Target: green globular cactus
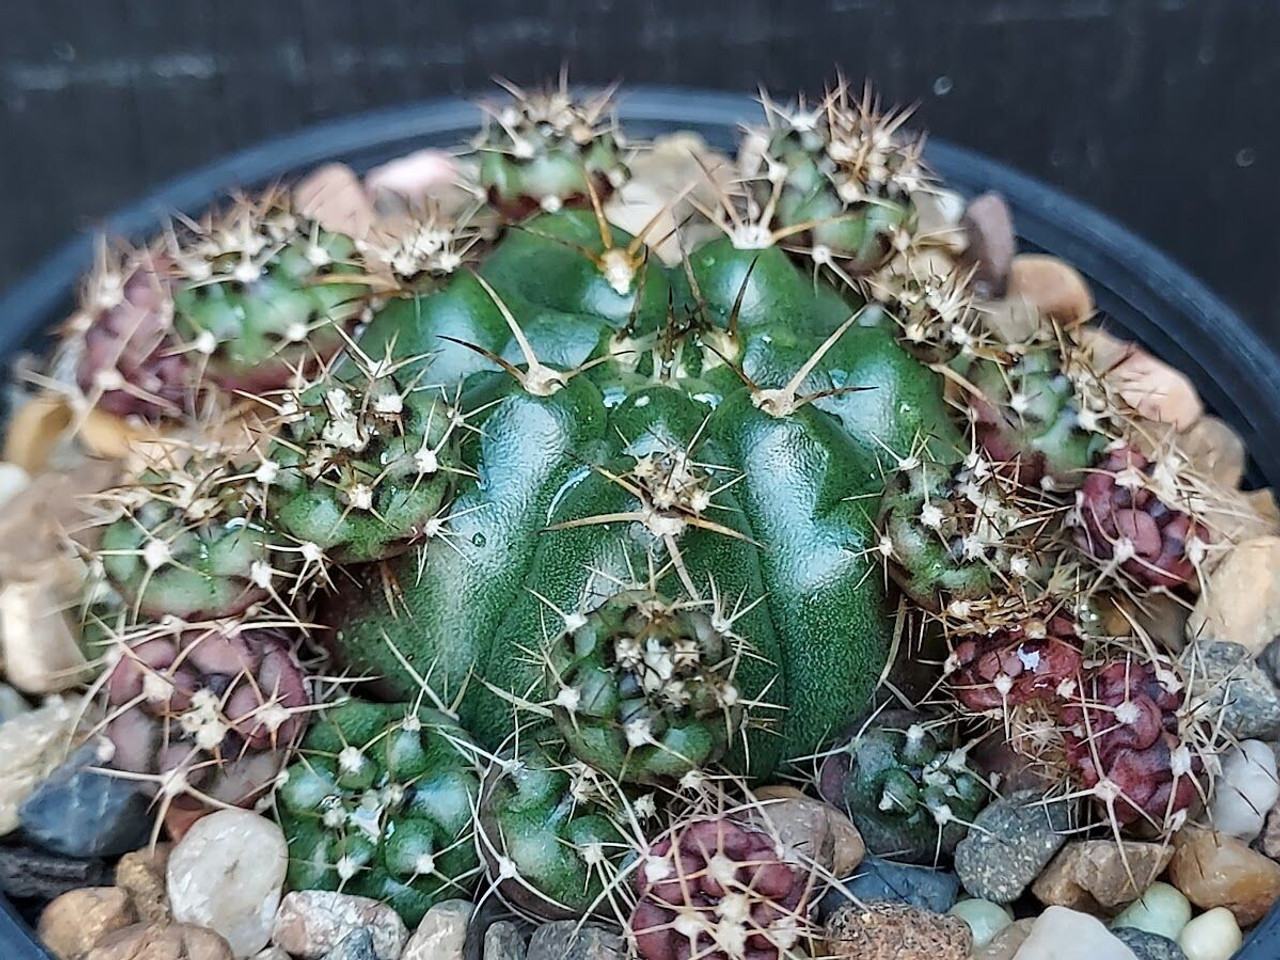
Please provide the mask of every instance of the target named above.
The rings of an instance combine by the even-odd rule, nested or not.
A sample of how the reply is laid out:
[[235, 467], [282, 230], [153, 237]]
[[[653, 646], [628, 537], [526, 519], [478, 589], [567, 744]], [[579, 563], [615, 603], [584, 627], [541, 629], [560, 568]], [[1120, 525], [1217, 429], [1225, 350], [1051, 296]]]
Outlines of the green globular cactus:
[[586, 206], [594, 195], [600, 203], [629, 178], [623, 158], [623, 141], [612, 112], [612, 91], [608, 91], [585, 102], [574, 99], [563, 80], [559, 86], [528, 92], [512, 88], [513, 100], [486, 109], [486, 125], [474, 144], [480, 159], [479, 180], [494, 208], [513, 220], [540, 210], [553, 213], [567, 206]]
[[286, 770], [276, 791], [277, 812], [289, 846], [289, 884], [293, 889], [340, 891], [388, 902], [410, 926], [418, 923], [431, 905], [439, 900], [469, 896], [478, 882], [479, 862], [473, 836], [473, 816], [480, 788], [474, 750], [466, 733], [451, 718], [437, 711], [405, 704], [374, 704], [350, 701], [328, 709], [304, 739], [299, 760]]
[[548, 667], [553, 691], [553, 716], [563, 738], [575, 756], [617, 780], [643, 782], [675, 779], [719, 761], [742, 722], [743, 706], [734, 679], [742, 653], [739, 640], [708, 611], [689, 604], [675, 605], [645, 591], [617, 593], [591, 612], [573, 620], [550, 648]]
[[292, 561], [284, 539], [262, 519], [261, 492], [221, 456], [174, 448], [149, 458], [144, 468], [129, 483], [99, 495], [109, 518], [96, 551], [106, 577], [134, 613], [154, 617], [175, 616], [189, 621], [234, 616], [284, 590]]
[[769, 125], [763, 155], [761, 201], [775, 212], [777, 230], [807, 236], [817, 262], [838, 262], [843, 270], [857, 275], [874, 271], [910, 242], [915, 218], [912, 193], [927, 188], [931, 180], [921, 161], [922, 140], [907, 136], [902, 129], [908, 113], [882, 113], [869, 92], [860, 99], [852, 96], [842, 80], [814, 109], [767, 104]]
[[777, 247], [741, 249], [727, 236], [691, 252], [685, 268], [667, 272], [621, 231], [604, 230], [590, 211], [567, 211], [534, 219], [502, 240], [479, 268], [433, 295], [395, 303], [374, 317], [361, 349], [416, 361], [423, 381], [460, 391], [457, 406], [472, 429], [462, 438], [461, 459], [479, 478], [460, 477], [434, 536], [412, 554], [384, 565], [349, 569], [322, 614], [352, 669], [379, 677], [385, 690], [411, 696], [415, 677], [429, 677], [447, 702], [471, 681], [459, 708], [464, 722], [486, 748], [494, 750], [514, 729], [513, 706], [547, 705], [559, 692], [547, 689], [544, 665], [563, 616], [586, 614], [654, 571], [653, 586], [673, 605], [717, 602], [748, 649], [733, 678], [745, 710], [744, 731], [723, 761], [733, 770], [764, 777], [781, 761], [810, 755], [863, 707], [884, 665], [890, 635], [878, 578], [868, 572], [876, 548], [872, 504], [884, 486], [880, 460], [886, 450], [956, 451], [962, 444], [944, 403], [941, 378], [900, 348], [894, 323], [812, 280]]
[[296, 541], [315, 545], [331, 563], [349, 563], [379, 560], [409, 548], [414, 541], [428, 538], [457, 475], [468, 473], [457, 460], [458, 434], [464, 430], [464, 421], [439, 388], [427, 388], [400, 374], [399, 364], [380, 364], [356, 351], [354, 369], [339, 375], [328, 373], [298, 390], [290, 391], [276, 402], [281, 422], [276, 440], [259, 471], [271, 477], [268, 501], [273, 523]]
[[1107, 411], [1115, 408], [1107, 400], [1100, 380], [1054, 345], [1034, 345], [1022, 355], [1003, 362], [993, 359], [977, 359], [964, 374], [976, 390], [967, 399], [977, 441], [990, 458], [1008, 466], [1008, 471], [1024, 484], [1041, 486], [1050, 490], [1074, 490], [1084, 482], [1088, 469], [1100, 456], [1109, 441], [1106, 431]]
[[477, 842], [489, 880], [509, 906], [540, 920], [579, 919], [588, 914], [611, 918], [618, 916], [625, 883], [624, 864], [634, 857], [638, 842], [633, 824], [657, 813], [652, 794], [630, 801], [614, 782], [549, 744], [505, 752], [486, 771], [479, 809]]
[[172, 264], [173, 327], [183, 353], [198, 359], [203, 372], [226, 389], [260, 393], [285, 386], [301, 371], [336, 354], [346, 343], [347, 332], [367, 310], [370, 283], [351, 238], [324, 229], [294, 210], [287, 193], [270, 192], [259, 198], [240, 198], [228, 208], [170, 233], [164, 254]]
[[968, 830], [968, 825], [989, 799], [989, 791], [962, 749], [945, 749], [938, 737], [919, 717], [892, 711], [878, 717], [825, 760], [819, 775], [821, 793], [828, 801], [848, 810], [870, 852], [920, 863], [932, 863], [951, 854]]

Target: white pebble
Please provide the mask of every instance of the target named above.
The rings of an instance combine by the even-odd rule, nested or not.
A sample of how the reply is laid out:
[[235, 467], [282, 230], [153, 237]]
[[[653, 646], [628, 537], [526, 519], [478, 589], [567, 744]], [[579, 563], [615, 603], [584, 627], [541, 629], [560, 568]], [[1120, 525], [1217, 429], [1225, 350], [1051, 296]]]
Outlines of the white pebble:
[[400, 960], [462, 960], [469, 922], [475, 907], [466, 900], [447, 900], [436, 904], [430, 908], [405, 946]]
[[1176, 940], [1189, 960], [1227, 960], [1235, 954], [1242, 944], [1243, 936], [1235, 917], [1227, 907], [1215, 907], [1189, 922]]
[[1028, 936], [1014, 955], [1015, 960], [1136, 960], [1134, 953], [1095, 918], [1087, 914], [1057, 906], [1050, 906], [1035, 921]]
[[271, 937], [272, 923], [280, 900], [287, 867], [287, 848], [280, 826], [246, 810], [230, 809], [217, 811], [198, 820], [174, 848], [167, 867], [167, 889], [175, 921], [205, 927], [223, 935], [237, 958], [250, 957], [265, 946]]
[[1176, 940], [1192, 916], [1190, 902], [1182, 893], [1170, 884], [1158, 881], [1151, 884], [1140, 898], [1128, 906], [1112, 922], [1112, 927], [1130, 927]]
[[946, 912], [965, 921], [971, 929], [974, 947], [978, 948], [986, 946], [1000, 931], [1013, 922], [1013, 913], [1008, 907], [980, 898], [972, 898], [959, 901]]
[[1280, 798], [1280, 785], [1274, 753], [1268, 745], [1258, 740], [1245, 740], [1229, 752], [1222, 764], [1222, 772], [1216, 785], [1210, 808], [1211, 822], [1217, 831], [1250, 842], [1261, 833], [1266, 815]]

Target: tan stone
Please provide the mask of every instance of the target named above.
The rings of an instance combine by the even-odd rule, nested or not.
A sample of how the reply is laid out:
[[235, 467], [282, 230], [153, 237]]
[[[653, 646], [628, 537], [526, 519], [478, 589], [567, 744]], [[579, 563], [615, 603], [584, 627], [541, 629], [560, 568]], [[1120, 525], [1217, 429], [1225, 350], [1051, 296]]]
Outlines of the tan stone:
[[28, 571], [31, 580], [5, 583], [0, 589], [0, 640], [7, 679], [17, 689], [27, 694], [42, 695], [65, 690], [80, 683], [84, 676], [86, 660], [65, 610], [77, 584], [83, 581], [73, 568], [79, 564], [66, 562], [61, 558], [50, 558]]
[[1007, 284], [1007, 299], [1023, 299], [1034, 305], [1042, 315], [1067, 325], [1083, 322], [1094, 313], [1093, 299], [1087, 284], [1078, 271], [1057, 257], [1038, 254], [1021, 254], [1012, 259]]
[[956, 917], [938, 914], [912, 905], [877, 901], [866, 905], [848, 904], [842, 907], [828, 920], [824, 932], [827, 954], [834, 960], [901, 960], [906, 957], [924, 960], [968, 960], [972, 949], [972, 934], [967, 923]]
[[1263, 536], [1236, 544], [1217, 565], [1204, 583], [1201, 595], [1187, 622], [1187, 637], [1238, 643], [1256, 657], [1272, 639], [1280, 635], [1280, 536]]
[[47, 561], [51, 557], [65, 555], [65, 538], [85, 528], [87, 497], [106, 488], [115, 480], [117, 465], [101, 461], [87, 461], [73, 470], [40, 475], [26, 488], [6, 502], [0, 510], [0, 580], [30, 580], [33, 566]]
[[320, 167], [296, 185], [294, 189], [294, 202], [299, 212], [318, 221], [325, 229], [346, 234], [356, 238], [363, 238], [369, 231], [375, 219], [373, 204], [358, 176], [344, 164], [332, 163]]
[[[1280, 860], [1280, 804], [1276, 804], [1268, 813], [1265, 820], [1263, 831], [1256, 842], [1258, 849], [1273, 860]], [[1273, 752], [1278, 745], [1273, 744]]]
[[1112, 913], [1137, 898], [1162, 872], [1172, 855], [1172, 847], [1165, 844], [1106, 840], [1072, 841], [1065, 846], [1032, 885], [1032, 893], [1043, 903], [1094, 914]]
[[393, 960], [400, 955], [409, 936], [404, 924], [392, 908], [374, 899], [341, 893], [320, 891], [294, 891], [285, 896], [274, 919], [271, 941], [292, 955], [313, 960], [322, 957], [352, 931], [364, 927], [370, 928], [374, 936], [376, 954], [379, 960]]
[[65, 760], [71, 749], [81, 710], [80, 702], [58, 696], [48, 698], [40, 708], [19, 715], [0, 725], [0, 836], [9, 833], [18, 827], [18, 808], [42, 781]]
[[171, 921], [166, 886], [166, 868], [172, 844], [159, 843], [153, 848], [126, 853], [119, 861], [116, 870], [116, 885], [129, 894], [139, 918], [146, 923], [163, 924]]
[[71, 891], [56, 898], [45, 907], [38, 924], [38, 934], [48, 949], [62, 960], [80, 960], [87, 952], [111, 933], [134, 924], [137, 918], [127, 894], [114, 887], [90, 887]]
[[1011, 960], [1029, 936], [1034, 925], [1035, 917], [1015, 921], [998, 932], [987, 945], [974, 951], [971, 960]]
[[1178, 446], [1196, 473], [1218, 486], [1233, 489], [1239, 486], [1245, 471], [1246, 452], [1243, 440], [1233, 428], [1217, 417], [1206, 415], [1201, 417], [1188, 429], [1181, 432], [1177, 439]]
[[22, 405], [11, 418], [5, 440], [2, 459], [17, 464], [31, 474], [40, 473], [48, 467], [53, 452], [72, 423], [73, 414], [66, 402], [60, 397], [49, 395], [34, 398]]
[[1098, 327], [1087, 327], [1079, 330], [1078, 339], [1090, 354], [1092, 367], [1101, 373], [1120, 398], [1142, 417], [1158, 423], [1171, 425], [1179, 431], [1189, 430], [1203, 414], [1203, 406], [1193, 384], [1185, 375], [1137, 345], [1123, 340]]
[[850, 876], [866, 855], [865, 845], [857, 828], [844, 813], [827, 803], [807, 796], [795, 788], [787, 786], [765, 786], [756, 790], [755, 795], [760, 804], [758, 808], [750, 812], [752, 818], [765, 822], [794, 861], [807, 865], [816, 864], [822, 871], [839, 878]]
[[1259, 921], [1280, 897], [1280, 865], [1250, 848], [1240, 840], [1204, 829], [1191, 828], [1183, 831], [1177, 837], [1175, 851], [1169, 867], [1169, 881], [1195, 904], [1205, 910], [1220, 906], [1230, 909], [1242, 927]]
[[109, 935], [89, 952], [82, 960], [234, 960], [234, 954], [227, 942], [215, 932], [204, 928], [185, 924], [154, 925], [148, 924], [136, 924]]
[[1280, 505], [1277, 501], [1274, 491], [1270, 488], [1265, 488], [1242, 493], [1243, 497], [1253, 513], [1266, 527], [1265, 533], [1280, 533]]

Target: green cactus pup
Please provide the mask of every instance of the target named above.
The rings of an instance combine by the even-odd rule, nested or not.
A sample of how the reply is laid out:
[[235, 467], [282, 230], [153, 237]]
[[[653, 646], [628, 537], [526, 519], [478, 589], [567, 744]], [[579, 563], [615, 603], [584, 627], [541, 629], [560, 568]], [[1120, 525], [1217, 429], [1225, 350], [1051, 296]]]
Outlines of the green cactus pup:
[[819, 776], [820, 793], [830, 802], [847, 809], [871, 852], [919, 863], [932, 863], [953, 853], [977, 813], [989, 800], [989, 791], [961, 748], [948, 750], [920, 718], [899, 710], [880, 715], [824, 761]]
[[506, 903], [532, 917], [545, 920], [578, 919], [588, 914], [617, 918], [625, 881], [622, 867], [638, 846], [628, 825], [656, 813], [652, 795], [642, 796], [631, 804], [615, 783], [552, 745], [528, 746], [502, 754], [486, 772], [480, 806], [478, 843], [490, 880]]
[[351, 701], [329, 708], [304, 739], [300, 759], [287, 769], [276, 792], [279, 819], [290, 847], [289, 884], [296, 890], [338, 890], [387, 902], [411, 926], [419, 922], [429, 907], [439, 900], [469, 896], [478, 881], [479, 863], [472, 833], [479, 783], [474, 750], [466, 733], [451, 718], [437, 711], [403, 704], [375, 704]]
[[576, 757], [617, 780], [641, 782], [672, 780], [718, 761], [742, 723], [743, 707], [733, 678], [740, 658], [739, 641], [700, 604], [672, 604], [644, 590], [617, 593], [591, 612], [574, 620], [551, 646], [548, 666], [554, 695], [552, 712], [562, 737]]
[[408, 549], [413, 542], [429, 538], [457, 475], [468, 473], [457, 458], [458, 437], [464, 421], [439, 388], [425, 388], [402, 372], [405, 364], [373, 362], [357, 348], [340, 376], [328, 371], [317, 380], [276, 400], [281, 429], [264, 466], [272, 478], [268, 496], [273, 522], [295, 540], [316, 545], [332, 563], [352, 563], [379, 560]]

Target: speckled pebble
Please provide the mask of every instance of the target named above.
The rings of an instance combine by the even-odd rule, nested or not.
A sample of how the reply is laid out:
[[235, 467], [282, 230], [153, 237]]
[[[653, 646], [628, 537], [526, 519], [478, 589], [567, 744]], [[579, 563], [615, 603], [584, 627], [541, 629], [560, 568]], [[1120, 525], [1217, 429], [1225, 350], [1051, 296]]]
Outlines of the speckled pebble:
[[1138, 960], [1187, 960], [1186, 955], [1177, 942], [1169, 938], [1130, 927], [1119, 927], [1112, 930], [1113, 935], [1131, 949]]
[[828, 955], [837, 960], [899, 960], [903, 958], [918, 958], [930, 960], [968, 960], [972, 949], [972, 937], [968, 924], [959, 918], [937, 914], [907, 904], [872, 902], [863, 906], [848, 904], [832, 915], [825, 925], [824, 936]]
[[372, 932], [377, 960], [398, 960], [410, 935], [403, 922], [392, 908], [373, 899], [336, 892], [310, 890], [290, 892], [281, 901], [272, 926], [271, 941], [292, 955], [310, 960], [322, 957], [355, 930], [367, 928]]
[[425, 914], [403, 949], [400, 960], [461, 960], [467, 937], [468, 925], [475, 909], [471, 902], [459, 898], [435, 903]]
[[[1280, 693], [1262, 669], [1256, 665], [1249, 650], [1237, 643], [1216, 641], [1207, 638], [1194, 640], [1181, 655], [1183, 664], [1193, 678], [1192, 692], [1216, 708], [1221, 706], [1220, 720], [1223, 733], [1238, 740], [1251, 739], [1271, 740], [1280, 734]], [[1194, 636], [1195, 627], [1189, 620], [1188, 633]]]
[[973, 828], [956, 849], [955, 867], [961, 881], [970, 894], [999, 903], [1008, 903], [1017, 899], [1040, 873], [1066, 841], [1065, 833], [1070, 827], [1070, 810], [1065, 802], [1045, 802], [1035, 791], [1023, 791], [992, 803], [977, 815]]
[[[348, 934], [330, 951], [326, 954], [323, 960], [377, 960], [377, 955], [375, 950], [373, 932], [368, 928], [360, 928]], [[442, 953], [441, 960], [449, 955]]]

